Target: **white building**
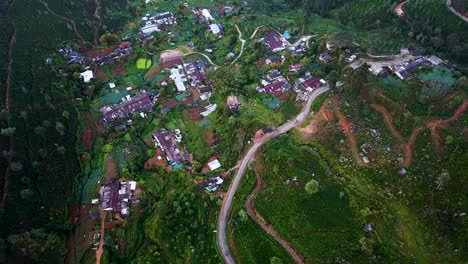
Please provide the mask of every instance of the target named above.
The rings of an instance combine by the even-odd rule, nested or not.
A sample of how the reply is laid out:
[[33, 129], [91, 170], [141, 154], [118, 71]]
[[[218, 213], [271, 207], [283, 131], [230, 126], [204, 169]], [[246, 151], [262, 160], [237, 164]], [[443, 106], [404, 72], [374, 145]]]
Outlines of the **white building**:
[[217, 24], [210, 24], [209, 26], [211, 30], [212, 33], [216, 35], [220, 33], [221, 31], [221, 30]]
[[154, 32], [158, 32], [160, 31], [157, 25], [155, 24], [153, 24], [149, 22], [146, 22], [150, 24], [145, 25], [147, 26], [142, 27], [140, 31], [141, 31], [141, 33], [145, 34], [149, 34]]
[[178, 68], [174, 68], [170, 70], [171, 74], [170, 77], [174, 81], [178, 91], [181, 92], [187, 91], [186, 90], [186, 88], [184, 82], [187, 82], [187, 79], [183, 73], [181, 75], [182, 66], [180, 65], [179, 64]]
[[217, 106], [217, 104], [211, 104], [205, 107], [206, 111], [199, 113], [203, 116], [206, 117], [210, 114], [216, 110]]
[[205, 17], [208, 22], [213, 21], [214, 21], [214, 19], [211, 15], [210, 11], [207, 9], [203, 9], [202, 11], [202, 15]]
[[221, 167], [221, 165], [218, 159], [216, 159], [208, 163], [208, 167], [209, 167], [211, 171], [213, 171]]
[[81, 77], [85, 83], [89, 83], [90, 82], [92, 78], [94, 78], [93, 72], [92, 70], [88, 70], [84, 72], [83, 71], [80, 75], [80, 79]]

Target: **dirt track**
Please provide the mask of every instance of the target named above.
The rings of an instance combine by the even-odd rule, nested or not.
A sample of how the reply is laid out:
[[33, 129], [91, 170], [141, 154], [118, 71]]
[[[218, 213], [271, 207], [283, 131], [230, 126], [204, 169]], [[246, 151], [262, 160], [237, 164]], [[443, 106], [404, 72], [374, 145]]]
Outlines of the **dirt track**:
[[370, 106], [383, 115], [386, 123], [389, 128], [394, 135], [399, 141], [403, 141], [403, 138], [401, 134], [396, 128], [394, 125], [393, 120], [391, 115], [385, 107], [381, 105], [373, 103]]
[[441, 151], [443, 144], [439, 131], [440, 128], [445, 128], [452, 122], [458, 121], [460, 117], [461, 117], [468, 107], [468, 101], [465, 101], [455, 112], [453, 116], [451, 118], [443, 120], [430, 120], [426, 122], [426, 126], [429, 128], [434, 139], [438, 150]]
[[[8, 57], [7, 76], [5, 92], [5, 101], [4, 106], [6, 111], [10, 114], [10, 90], [11, 86], [12, 66], [13, 60], [12, 53], [13, 47], [16, 42], [16, 37], [17, 31], [14, 22], [8, 14], [8, 21], [12, 24], [13, 28], [13, 33], [10, 40], [9, 44]], [[8, 165], [5, 169], [3, 188], [3, 190], [0, 202], [0, 208], [3, 208], [6, 199], [8, 195], [8, 189], [10, 173], [10, 160], [8, 160]], [[15, 151], [14, 144], [13, 136], [9, 136], [9, 152], [12, 153]], [[9, 118], [7, 122], [9, 127], [11, 127], [11, 121]], [[13, 2], [10, 4], [12, 5], [15, 3]]]
[[333, 108], [339, 120], [339, 123], [342, 128], [344, 133], [348, 139], [349, 142], [351, 146], [351, 151], [353, 155], [355, 160], [359, 165], [363, 166], [365, 165], [360, 156], [359, 155], [357, 144], [357, 139], [354, 133], [352, 133], [352, 129], [351, 124], [347, 119], [341, 112], [337, 102], [334, 98], [332, 101]]
[[293, 258], [296, 263], [306, 263], [305, 258], [295, 249], [294, 249], [292, 245], [282, 238], [280, 234], [269, 224], [265, 220], [254, 207], [253, 202], [253, 198], [258, 194], [262, 187], [262, 181], [260, 175], [254, 168], [253, 172], [256, 177], [257, 181], [255, 189], [250, 193], [245, 203], [245, 205], [247, 212], [252, 218], [262, 229], [276, 240], [289, 254]]
[[49, 8], [47, 3], [42, 0], [37, 0], [40, 2], [41, 2], [50, 13], [55, 16], [70, 23], [71, 24], [74, 31], [77, 37], [84, 43], [88, 42], [82, 37], [82, 36], [79, 32], [74, 21], [66, 17], [61, 16], [55, 13]]
[[[446, 128], [449, 124], [458, 120], [464, 113], [468, 107], [468, 101], [464, 101], [464, 103], [457, 109], [452, 117], [448, 119], [442, 120], [426, 120], [426, 127], [430, 130], [436, 144], [437, 150], [440, 151], [442, 150], [443, 144], [440, 134], [438, 130], [441, 128]], [[416, 141], [417, 137], [422, 131], [425, 127], [417, 127], [413, 132], [408, 142], [402, 146], [405, 156], [403, 163], [403, 165], [407, 167], [407, 166], [411, 165], [413, 158], [413, 148]], [[372, 104], [370, 106], [383, 115], [386, 123], [389, 128], [396, 138], [397, 137], [403, 143], [403, 138], [398, 130], [394, 126], [392, 116], [384, 106], [376, 104]]]

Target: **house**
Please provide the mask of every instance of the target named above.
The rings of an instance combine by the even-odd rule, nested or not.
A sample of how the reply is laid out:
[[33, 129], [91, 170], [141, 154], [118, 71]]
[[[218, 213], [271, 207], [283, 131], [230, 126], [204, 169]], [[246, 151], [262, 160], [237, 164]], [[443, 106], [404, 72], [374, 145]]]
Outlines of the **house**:
[[130, 207], [131, 203], [137, 201], [134, 197], [134, 193], [136, 189], [137, 184], [135, 181], [121, 182], [115, 179], [110, 182], [111, 183], [101, 185], [99, 190], [100, 198], [100, 206], [103, 211], [108, 211], [120, 213], [121, 217], [127, 217], [130, 213]]
[[184, 83], [187, 82], [188, 79], [186, 78], [184, 70], [182, 65], [178, 65], [178, 67], [176, 68], [171, 69], [170, 72], [171, 72], [170, 77], [174, 82], [176, 86], [177, 90], [177, 91], [182, 92], [186, 91], [186, 88]]
[[303, 78], [299, 78], [296, 82], [294, 86], [294, 90], [297, 94], [296, 100], [299, 101], [303, 101], [307, 100], [310, 94], [316, 89], [327, 84], [325, 80], [314, 77], [312, 77], [312, 76], [305, 79]]
[[395, 73], [401, 80], [405, 80], [413, 74], [413, 70], [420, 67], [424, 66], [431, 65], [431, 62], [425, 58], [421, 57], [412, 62], [408, 63], [405, 63], [394, 68]]
[[434, 55], [432, 55], [427, 58], [429, 62], [430, 62], [434, 65], [436, 65], [436, 66], [441, 64], [445, 62], [440, 58]]
[[85, 83], [89, 83], [94, 77], [93, 72], [92, 70], [87, 70], [81, 73], [80, 74], [80, 78], [82, 78]]
[[274, 32], [273, 30], [268, 32], [266, 36], [262, 39], [260, 40], [266, 47], [270, 52], [276, 52], [281, 51], [285, 49], [287, 45], [287, 43], [284, 39], [284, 37], [275, 31]]
[[321, 53], [319, 56], [319, 60], [324, 63], [330, 63], [332, 60], [332, 58], [330, 54], [326, 53]]
[[145, 26], [140, 29], [140, 32], [143, 34], [150, 34], [154, 32], [159, 32], [161, 31], [158, 26], [157, 24], [152, 24], [151, 22], [147, 22]]
[[206, 109], [206, 110], [200, 113], [203, 117], [207, 117], [210, 114], [214, 112], [217, 108], [217, 104], [210, 104], [204, 108]]
[[292, 72], [297, 72], [301, 70], [302, 68], [302, 64], [291, 64], [293, 65], [289, 65], [288, 70]]
[[234, 110], [234, 111], [238, 110], [238, 109], [240, 105], [240, 101], [238, 96], [228, 96], [227, 101], [227, 106], [228, 106], [230, 110]]
[[221, 164], [218, 159], [215, 159], [211, 161], [207, 164], [210, 170], [213, 171], [221, 167]]
[[224, 181], [220, 176], [216, 176], [218, 177], [209, 178], [201, 182], [200, 184], [206, 191], [210, 193], [214, 192], [219, 189], [219, 188]]
[[183, 153], [179, 150], [178, 145], [182, 140], [182, 136], [179, 129], [171, 130], [161, 129], [153, 133], [152, 137], [156, 147], [160, 147], [161, 151], [165, 152], [167, 161], [169, 165], [170, 165], [174, 168], [180, 168], [183, 162], [185, 161]]
[[203, 17], [204, 17], [207, 22], [215, 21], [214, 20], [214, 19], [211, 14], [209, 10], [207, 9], [202, 9], [201, 13]]
[[114, 89], [116, 87], [115, 83], [110, 83], [108, 84], [110, 89]]
[[283, 37], [286, 39], [290, 39], [291, 37], [290, 33], [287, 31], [286, 30], [283, 34]]
[[282, 63], [282, 59], [278, 56], [277, 55], [273, 55], [269, 57], [265, 60], [265, 63], [269, 65], [278, 64]]
[[335, 49], [336, 46], [334, 42], [330, 41], [327, 41], [326, 45], [326, 49], [329, 51], [331, 51], [331, 50]]

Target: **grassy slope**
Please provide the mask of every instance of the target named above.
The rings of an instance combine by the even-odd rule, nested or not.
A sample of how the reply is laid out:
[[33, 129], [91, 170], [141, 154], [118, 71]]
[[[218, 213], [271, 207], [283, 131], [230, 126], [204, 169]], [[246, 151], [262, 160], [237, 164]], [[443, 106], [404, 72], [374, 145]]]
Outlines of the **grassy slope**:
[[[329, 262], [338, 257], [356, 261], [362, 260], [357, 251], [359, 249], [358, 236], [360, 228], [355, 224], [347, 196], [344, 193], [344, 189], [331, 176], [327, 170], [320, 162], [320, 157], [312, 153], [309, 146], [298, 146], [289, 140], [287, 135], [273, 141], [267, 145], [263, 152], [265, 159], [264, 167], [269, 169], [261, 176], [266, 180], [267, 185], [255, 200], [258, 210], [277, 230], [286, 240], [291, 242], [310, 262]], [[317, 194], [311, 195], [307, 194], [304, 189], [305, 183], [313, 178], [320, 182], [320, 190]], [[297, 176], [297, 183], [284, 184], [287, 180], [291, 181]], [[344, 196], [339, 198], [342, 191]]]
[[258, 226], [256, 222], [249, 217], [246, 221], [241, 221], [238, 214], [241, 209], [246, 211], [244, 204], [247, 197], [254, 188], [256, 179], [250, 170], [245, 176], [239, 188], [238, 192], [234, 201], [230, 225], [228, 233], [228, 237], [233, 237], [235, 244], [235, 249], [231, 249], [236, 258], [239, 263], [268, 263], [273, 256], [279, 257], [284, 263], [293, 263], [292, 259], [284, 249], [272, 238]]

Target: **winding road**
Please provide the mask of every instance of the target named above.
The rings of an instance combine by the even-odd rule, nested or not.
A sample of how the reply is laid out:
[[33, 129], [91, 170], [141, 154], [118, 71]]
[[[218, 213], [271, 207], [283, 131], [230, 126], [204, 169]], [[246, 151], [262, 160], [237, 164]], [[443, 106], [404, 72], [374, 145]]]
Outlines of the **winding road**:
[[239, 168], [230, 185], [226, 196], [224, 197], [218, 218], [217, 231], [217, 240], [219, 248], [225, 263], [230, 264], [234, 264], [235, 262], [229, 248], [226, 232], [226, 227], [232, 207], [233, 198], [245, 173], [250, 160], [254, 157], [257, 152], [267, 141], [287, 132], [304, 121], [310, 111], [312, 103], [322, 94], [328, 91], [328, 87], [323, 87], [314, 91], [311, 95], [300, 113], [293, 119], [275, 129], [270, 133], [266, 135], [261, 139], [253, 144], [240, 162]]

